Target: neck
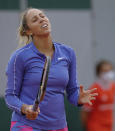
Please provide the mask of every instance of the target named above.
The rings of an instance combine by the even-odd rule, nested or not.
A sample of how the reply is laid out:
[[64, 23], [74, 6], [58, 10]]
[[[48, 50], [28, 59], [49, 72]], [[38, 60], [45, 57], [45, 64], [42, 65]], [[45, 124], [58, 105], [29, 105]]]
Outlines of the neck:
[[44, 53], [46, 52], [46, 53], [50, 51], [52, 51], [53, 47], [51, 35], [46, 35], [48, 36], [38, 36], [40, 37], [34, 36], [33, 39], [34, 44], [38, 50]]

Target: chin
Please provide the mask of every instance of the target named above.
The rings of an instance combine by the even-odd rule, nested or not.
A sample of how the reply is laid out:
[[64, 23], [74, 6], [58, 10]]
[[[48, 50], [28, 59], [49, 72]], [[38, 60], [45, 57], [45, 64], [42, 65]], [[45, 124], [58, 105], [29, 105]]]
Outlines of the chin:
[[50, 36], [50, 32], [46, 32], [48, 33], [39, 34], [38, 37], [46, 37]]
[[40, 36], [44, 36], [45, 37], [50, 35], [51, 33], [51, 31], [47, 30], [42, 33], [37, 35]]

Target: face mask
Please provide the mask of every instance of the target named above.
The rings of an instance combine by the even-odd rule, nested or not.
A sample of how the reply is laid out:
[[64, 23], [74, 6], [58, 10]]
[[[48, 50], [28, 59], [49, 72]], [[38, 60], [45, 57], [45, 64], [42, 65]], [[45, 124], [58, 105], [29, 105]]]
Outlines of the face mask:
[[110, 72], [102, 73], [101, 75], [101, 79], [105, 81], [111, 81], [115, 79], [115, 72], [113, 71], [108, 71]]

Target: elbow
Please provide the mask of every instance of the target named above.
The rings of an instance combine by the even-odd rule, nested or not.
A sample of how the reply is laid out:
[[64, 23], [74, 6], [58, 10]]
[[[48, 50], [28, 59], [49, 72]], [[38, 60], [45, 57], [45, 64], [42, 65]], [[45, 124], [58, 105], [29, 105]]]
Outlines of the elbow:
[[12, 110], [14, 109], [14, 101], [15, 97], [14, 99], [15, 96], [11, 95], [5, 95], [5, 102], [8, 108]]
[[12, 96], [6, 95], [5, 96], [5, 102], [9, 109], [10, 108], [11, 110], [11, 105], [10, 107], [11, 103], [10, 98]]

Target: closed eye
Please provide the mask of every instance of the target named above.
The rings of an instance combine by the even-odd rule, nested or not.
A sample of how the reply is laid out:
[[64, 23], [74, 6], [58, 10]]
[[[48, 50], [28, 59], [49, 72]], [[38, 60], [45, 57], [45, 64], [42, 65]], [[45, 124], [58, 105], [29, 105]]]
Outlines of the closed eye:
[[46, 16], [41, 16], [39, 17], [44, 18]]
[[35, 16], [32, 18], [32, 22], [35, 22], [39, 19], [37, 18], [39, 17]]

